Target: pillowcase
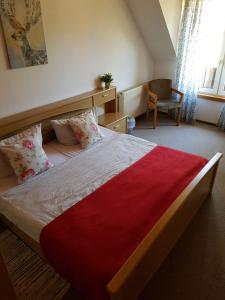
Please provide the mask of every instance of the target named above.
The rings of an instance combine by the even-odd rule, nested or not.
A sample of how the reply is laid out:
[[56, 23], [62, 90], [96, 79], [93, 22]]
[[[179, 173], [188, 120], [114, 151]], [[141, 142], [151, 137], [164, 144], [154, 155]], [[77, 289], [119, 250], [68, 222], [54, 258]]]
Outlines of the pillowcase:
[[77, 139], [80, 143], [82, 148], [85, 148], [94, 143], [100, 140], [104, 137], [100, 130], [93, 113], [92, 111], [89, 111], [72, 118], [68, 120], [69, 123]]
[[22, 183], [26, 181], [32, 177], [47, 170], [53, 166], [49, 161], [42, 147], [42, 143], [41, 124], [39, 124], [14, 136], [4, 140], [0, 142], [0, 149], [7, 157], [15, 173], [18, 177], [18, 182]]
[[6, 156], [0, 151], [0, 179], [10, 176], [14, 174], [14, 172]]
[[60, 120], [51, 120], [51, 124], [55, 132], [58, 142], [66, 146], [69, 146], [74, 145], [79, 143], [75, 137], [75, 135], [68, 122], [68, 119], [62, 119]]

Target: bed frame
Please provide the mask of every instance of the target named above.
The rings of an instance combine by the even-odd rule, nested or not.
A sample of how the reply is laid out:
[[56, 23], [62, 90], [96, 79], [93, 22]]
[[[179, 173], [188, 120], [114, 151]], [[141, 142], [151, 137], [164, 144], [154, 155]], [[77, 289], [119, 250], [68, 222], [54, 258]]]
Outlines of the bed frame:
[[[204, 200], [208, 198], [212, 192], [219, 162], [222, 157], [222, 153], [217, 153], [182, 192], [149, 232], [144, 239], [108, 284], [107, 287], [111, 300], [132, 300], [137, 298], [147, 283], [153, 276], [172, 249], [178, 239], [182, 234], [200, 207]], [[54, 118], [70, 116], [76, 114], [81, 110], [86, 110], [95, 107], [95, 99], [102, 100], [115, 93], [115, 88], [111, 88], [107, 93], [103, 90], [95, 90], [75, 97], [37, 108], [5, 118], [0, 119], [0, 139], [14, 134], [30, 126], [41, 122], [43, 125], [43, 138], [44, 142], [48, 142], [54, 138], [54, 134], [49, 122], [50, 119]], [[8, 220], [4, 216], [0, 214], [0, 219], [20, 238], [39, 255], [45, 260], [40, 245]]]

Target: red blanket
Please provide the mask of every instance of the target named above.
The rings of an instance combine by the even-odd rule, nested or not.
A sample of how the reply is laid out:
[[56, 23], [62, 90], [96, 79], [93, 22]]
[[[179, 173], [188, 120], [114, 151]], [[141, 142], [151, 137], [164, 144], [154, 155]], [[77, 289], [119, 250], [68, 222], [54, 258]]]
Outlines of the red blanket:
[[40, 239], [42, 248], [46, 257], [55, 270], [69, 281], [81, 295], [82, 299], [93, 300], [109, 299], [107, 293], [106, 286], [134, 250], [165, 211], [181, 192], [190, 182], [207, 162], [205, 158], [159, 146], [141, 159], [99, 188], [94, 192], [68, 210], [45, 227], [42, 231]]

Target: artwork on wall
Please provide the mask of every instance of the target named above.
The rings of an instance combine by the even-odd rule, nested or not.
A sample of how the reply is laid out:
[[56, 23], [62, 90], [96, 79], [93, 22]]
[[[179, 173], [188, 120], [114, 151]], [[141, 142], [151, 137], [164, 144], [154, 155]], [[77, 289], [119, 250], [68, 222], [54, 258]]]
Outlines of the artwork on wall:
[[38, 65], [47, 64], [48, 62], [46, 47], [43, 28], [40, 0], [0, 0], [0, 11], [3, 28], [7, 47], [10, 64], [12, 68], [18, 68]]

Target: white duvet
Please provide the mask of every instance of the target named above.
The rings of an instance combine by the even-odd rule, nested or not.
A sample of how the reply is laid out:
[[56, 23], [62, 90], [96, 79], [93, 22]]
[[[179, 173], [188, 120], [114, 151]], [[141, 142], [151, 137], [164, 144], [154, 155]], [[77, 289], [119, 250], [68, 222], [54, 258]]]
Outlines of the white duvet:
[[0, 195], [0, 213], [35, 240], [39, 241], [40, 233], [43, 227], [66, 210], [94, 191], [100, 186], [117, 174], [135, 162], [156, 146], [151, 142], [128, 135], [112, 133], [111, 131], [104, 130], [105, 138], [88, 149], [81, 152], [74, 157], [38, 176], [23, 185], [17, 186], [1, 194]]

